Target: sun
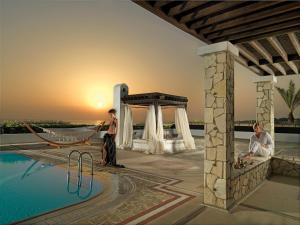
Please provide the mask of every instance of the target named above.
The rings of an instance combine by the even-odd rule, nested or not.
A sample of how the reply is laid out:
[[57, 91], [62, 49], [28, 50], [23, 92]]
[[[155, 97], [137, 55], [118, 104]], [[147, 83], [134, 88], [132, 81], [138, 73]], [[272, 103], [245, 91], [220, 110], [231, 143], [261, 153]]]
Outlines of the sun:
[[98, 110], [101, 109], [105, 108], [105, 102], [103, 97], [98, 94], [96, 95], [90, 96], [87, 100], [88, 103], [90, 107], [91, 107]]
[[89, 108], [99, 111], [97, 110], [102, 110], [108, 107], [108, 106], [111, 101], [111, 94], [109, 88], [107, 91], [105, 88], [95, 87], [91, 85], [91, 87], [87, 88], [86, 89], [85, 98], [86, 104]]
[[95, 105], [95, 108], [98, 109], [102, 109], [104, 106], [104, 102], [100, 100], [98, 100]]

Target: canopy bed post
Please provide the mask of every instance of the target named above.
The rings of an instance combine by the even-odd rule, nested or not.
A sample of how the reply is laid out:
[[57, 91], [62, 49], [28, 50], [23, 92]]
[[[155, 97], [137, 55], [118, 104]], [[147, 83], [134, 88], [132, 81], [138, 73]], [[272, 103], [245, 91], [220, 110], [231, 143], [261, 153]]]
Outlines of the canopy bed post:
[[154, 105], [155, 110], [155, 114], [156, 128], [157, 130], [158, 124], [158, 102], [155, 102]]
[[128, 87], [127, 85], [123, 83], [124, 84], [118, 84], [114, 86], [113, 101], [113, 107], [116, 111], [116, 116], [118, 120], [118, 131], [115, 139], [117, 148], [119, 148], [121, 145], [123, 141], [123, 135], [124, 117], [124, 113], [125, 115], [124, 108], [124, 104], [122, 100], [122, 98], [128, 95]]

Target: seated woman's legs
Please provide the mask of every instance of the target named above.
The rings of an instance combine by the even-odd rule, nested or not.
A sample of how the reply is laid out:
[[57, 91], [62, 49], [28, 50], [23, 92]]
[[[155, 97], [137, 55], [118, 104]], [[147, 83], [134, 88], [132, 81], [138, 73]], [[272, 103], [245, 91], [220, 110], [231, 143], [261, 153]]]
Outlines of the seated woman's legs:
[[253, 152], [255, 156], [261, 156], [266, 157], [270, 155], [270, 151], [269, 149], [264, 147], [258, 142], [254, 142], [251, 149], [249, 150], [252, 152]]
[[250, 152], [255, 155], [256, 155], [260, 148], [261, 148], [261, 144], [259, 142], [255, 141], [250, 148], [249, 151]]
[[257, 154], [257, 155], [261, 156], [266, 157], [270, 155], [270, 150], [269, 149], [262, 146], [258, 149]]

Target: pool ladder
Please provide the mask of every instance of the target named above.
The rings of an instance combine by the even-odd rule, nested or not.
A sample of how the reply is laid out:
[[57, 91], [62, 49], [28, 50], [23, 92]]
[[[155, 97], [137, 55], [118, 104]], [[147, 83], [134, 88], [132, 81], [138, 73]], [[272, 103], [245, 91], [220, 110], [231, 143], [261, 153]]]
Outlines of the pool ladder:
[[88, 155], [90, 158], [91, 171], [91, 175], [95, 174], [94, 173], [93, 157], [91, 153], [89, 152], [81, 152], [77, 150], [73, 150], [69, 153], [68, 158], [68, 174], [70, 171], [70, 163], [72, 154], [76, 154], [75, 153], [79, 154], [79, 156], [77, 160], [78, 170], [78, 176], [81, 177], [82, 173], [82, 169], [83, 157], [84, 155]]
[[[77, 196], [83, 199], [84, 199], [89, 196], [92, 192], [93, 182], [93, 173], [94, 175], [93, 168], [94, 170], [93, 163], [93, 157], [91, 153], [87, 152], [81, 152], [77, 150], [73, 150], [69, 153], [68, 158], [68, 164], [67, 183], [67, 191], [71, 194], [77, 194]], [[81, 196], [80, 189], [81, 191], [82, 179], [82, 168], [83, 156], [85, 155], [89, 155], [91, 160], [91, 179], [89, 183], [89, 191], [85, 196]], [[70, 163], [72, 154], [75, 154], [76, 152], [79, 156], [77, 160], [78, 169], [77, 184], [77, 188], [75, 191], [71, 191], [70, 188]]]

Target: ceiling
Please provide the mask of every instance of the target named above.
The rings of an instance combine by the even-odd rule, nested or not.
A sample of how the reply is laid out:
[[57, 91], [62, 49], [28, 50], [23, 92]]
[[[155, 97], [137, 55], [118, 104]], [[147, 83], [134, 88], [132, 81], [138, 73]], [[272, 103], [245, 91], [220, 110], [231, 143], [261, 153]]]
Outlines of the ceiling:
[[240, 56], [237, 61], [246, 66], [259, 75], [274, 75], [279, 76], [286, 75], [299, 74], [300, 68], [300, 1], [142, 1], [138, 0], [134, 2], [177, 27], [203, 41], [208, 44], [224, 41], [229, 41], [239, 48]]

